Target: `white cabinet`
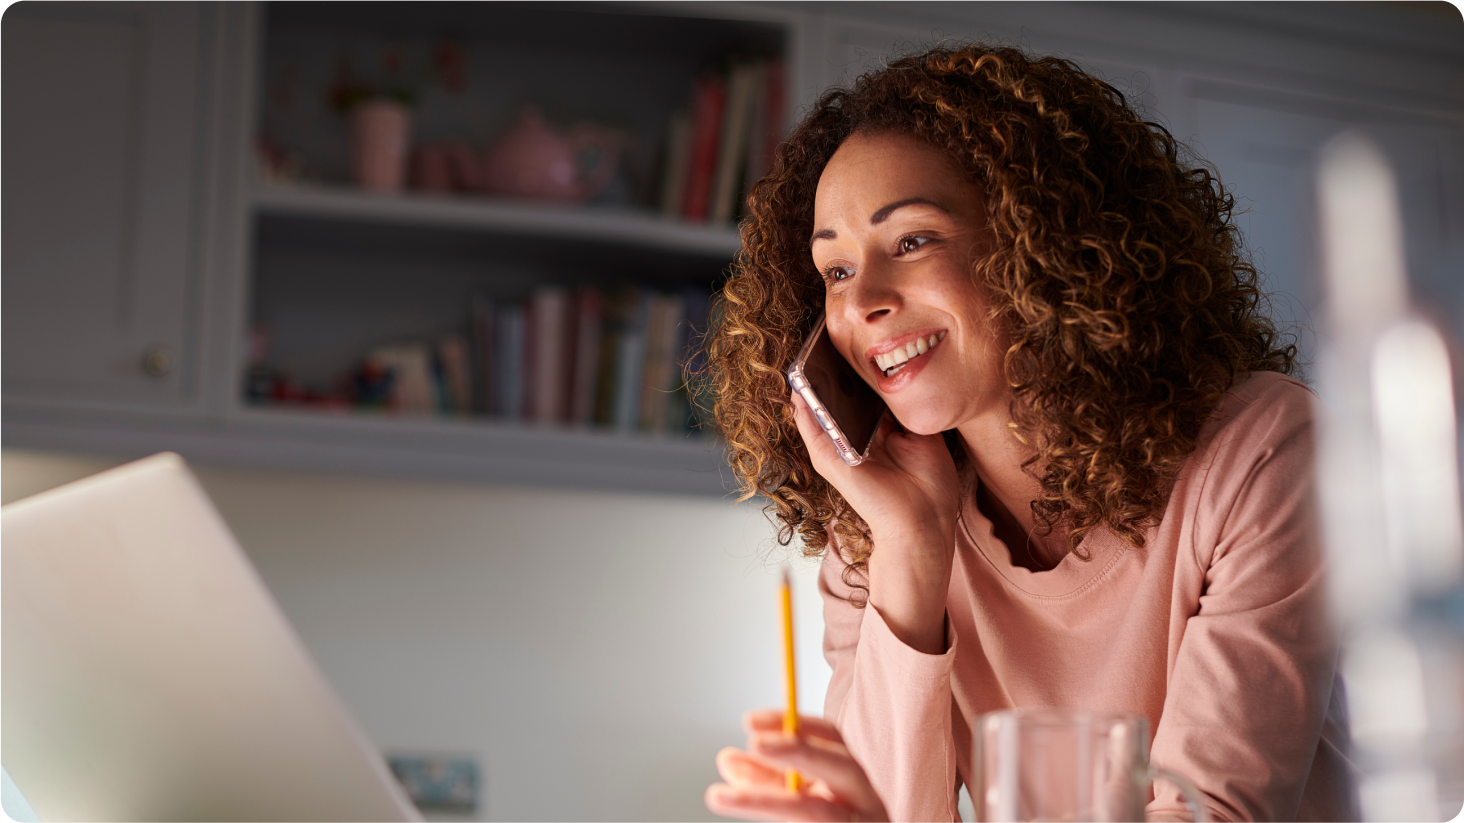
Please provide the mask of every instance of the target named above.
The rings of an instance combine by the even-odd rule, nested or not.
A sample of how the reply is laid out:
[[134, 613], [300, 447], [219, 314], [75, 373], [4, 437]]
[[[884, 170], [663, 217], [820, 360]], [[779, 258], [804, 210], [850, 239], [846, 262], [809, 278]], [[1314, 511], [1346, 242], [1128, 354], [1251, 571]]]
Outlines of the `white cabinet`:
[[89, 405], [174, 407], [196, 401], [197, 314], [201, 272], [199, 238], [205, 215], [201, 209], [208, 58], [199, 34], [211, 9], [190, 3], [100, 4], [26, 3], [9, 8], [3, 24], [3, 176], [4, 223], [3, 391], [7, 407]]

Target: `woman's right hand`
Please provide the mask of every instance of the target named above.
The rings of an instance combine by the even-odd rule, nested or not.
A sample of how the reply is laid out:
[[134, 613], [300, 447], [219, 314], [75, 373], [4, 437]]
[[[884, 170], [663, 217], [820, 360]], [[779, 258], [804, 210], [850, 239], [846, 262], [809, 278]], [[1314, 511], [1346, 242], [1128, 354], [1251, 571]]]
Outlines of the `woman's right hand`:
[[856, 468], [846, 465], [800, 395], [792, 393], [795, 420], [815, 470], [831, 484], [868, 525], [876, 548], [869, 558], [869, 600], [896, 636], [918, 651], [939, 655], [946, 650], [944, 627], [945, 604], [953, 559], [956, 522], [959, 509], [959, 483], [955, 465], [941, 435], [919, 435], [900, 431], [888, 413], [875, 433], [867, 459]]
[[[822, 718], [800, 716], [798, 735], [790, 736], [783, 732], [783, 712], [774, 708], [746, 713], [742, 721], [749, 737], [747, 750], [727, 747], [716, 756], [717, 769], [726, 782], [711, 785], [704, 794], [707, 807], [717, 814], [748, 819], [782, 821], [889, 821], [886, 809], [863, 771], [846, 748], [836, 727]], [[804, 781], [802, 790], [793, 793], [786, 788], [787, 769], [798, 769]]]

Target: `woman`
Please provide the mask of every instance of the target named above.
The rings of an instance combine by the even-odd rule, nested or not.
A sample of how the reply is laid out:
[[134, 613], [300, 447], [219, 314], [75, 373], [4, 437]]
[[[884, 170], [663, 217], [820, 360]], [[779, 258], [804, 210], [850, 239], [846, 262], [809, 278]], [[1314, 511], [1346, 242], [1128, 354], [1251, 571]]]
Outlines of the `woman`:
[[[726, 287], [709, 347], [718, 422], [745, 492], [768, 496], [785, 544], [798, 534], [808, 555], [822, 555], [826, 656], [834, 670], [822, 722], [806, 720], [807, 733], [790, 741], [777, 732], [777, 712], [748, 715], [749, 751], [724, 750], [707, 805], [724, 815], [791, 819], [954, 820], [958, 787], [971, 776], [972, 724], [984, 711], [1042, 705], [1145, 715], [1153, 731], [1152, 760], [1198, 783], [1213, 819], [1354, 819], [1345, 754], [1347, 733], [1325, 614], [1311, 489], [1313, 449], [1309, 391], [1291, 375], [1296, 351], [1276, 334], [1232, 218], [1232, 202], [1209, 171], [1184, 164], [1180, 145], [1161, 127], [1141, 121], [1114, 89], [1059, 58], [1033, 59], [1016, 50], [976, 45], [907, 57], [824, 96], [781, 148], [773, 172], [753, 189], [738, 266]], [[863, 466], [846, 467], [782, 375], [821, 312], [835, 346], [892, 410]], [[1176, 788], [1157, 784], [1149, 818], [1188, 817]], [[781, 769], [794, 765], [816, 779], [801, 796], [783, 791]]]

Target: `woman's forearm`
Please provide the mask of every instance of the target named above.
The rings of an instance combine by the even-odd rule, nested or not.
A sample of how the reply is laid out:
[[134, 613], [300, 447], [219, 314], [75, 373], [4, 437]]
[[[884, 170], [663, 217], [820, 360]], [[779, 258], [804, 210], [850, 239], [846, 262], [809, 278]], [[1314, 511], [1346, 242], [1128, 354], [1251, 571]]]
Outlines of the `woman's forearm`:
[[878, 611], [893, 634], [908, 647], [926, 654], [943, 654], [949, 645], [945, 630], [945, 602], [950, 583], [953, 537], [935, 534], [930, 530], [911, 529], [902, 535], [873, 535], [875, 549], [869, 559], [869, 604]]

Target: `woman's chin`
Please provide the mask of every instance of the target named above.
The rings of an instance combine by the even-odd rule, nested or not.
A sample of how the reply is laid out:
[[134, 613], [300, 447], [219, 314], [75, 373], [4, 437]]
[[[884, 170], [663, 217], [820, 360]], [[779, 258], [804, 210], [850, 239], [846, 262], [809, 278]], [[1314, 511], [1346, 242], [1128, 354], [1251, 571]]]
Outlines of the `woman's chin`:
[[926, 435], [939, 434], [954, 427], [955, 423], [951, 422], [946, 415], [931, 414], [929, 410], [922, 410], [911, 412], [901, 412], [892, 410], [896, 419], [907, 434]]

